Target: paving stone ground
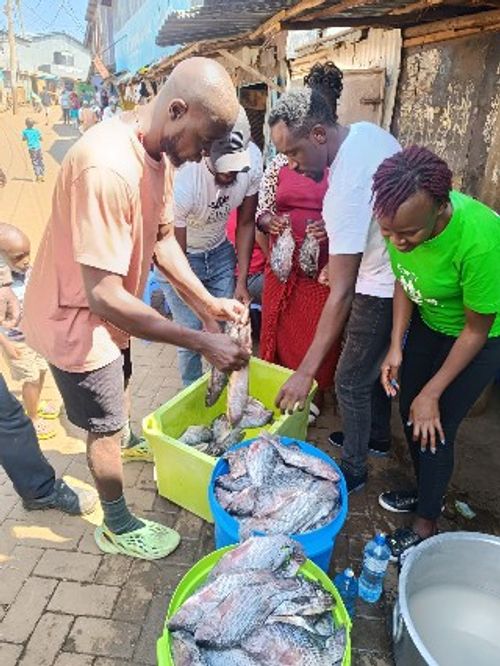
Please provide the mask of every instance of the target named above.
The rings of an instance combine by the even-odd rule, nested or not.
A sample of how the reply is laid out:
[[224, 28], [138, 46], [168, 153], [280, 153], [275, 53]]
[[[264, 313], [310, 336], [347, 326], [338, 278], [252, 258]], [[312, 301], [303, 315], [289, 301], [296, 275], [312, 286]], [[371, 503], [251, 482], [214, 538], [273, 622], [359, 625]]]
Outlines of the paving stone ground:
[[[169, 524], [182, 534], [182, 545], [169, 559], [151, 563], [102, 554], [93, 542], [93, 529], [101, 520], [100, 510], [84, 519], [66, 516], [54, 511], [26, 513], [5, 474], [0, 468], [0, 666], [116, 666], [120, 665], [149, 666], [156, 664], [156, 641], [161, 632], [169, 599], [182, 576], [200, 557], [214, 549], [212, 526], [157, 495], [152, 464], [128, 463], [124, 470], [127, 498], [137, 514]], [[49, 208], [51, 191], [61, 156], [76, 137], [57, 124], [44, 129], [48, 179], [43, 185], [30, 182], [30, 167], [17, 139], [24, 117], [0, 116], [0, 152], [10, 179], [7, 189], [0, 191], [0, 218], [25, 228], [36, 247]], [[395, 482], [407, 482], [410, 464], [404, 453], [399, 425], [394, 417], [395, 449], [390, 459], [370, 461], [371, 480], [366, 490], [351, 498], [348, 520], [336, 543], [331, 573], [350, 564], [359, 572], [363, 546], [376, 529], [390, 530], [403, 522], [378, 508], [377, 494]], [[166, 346], [133, 341], [134, 371], [132, 386], [132, 413], [135, 430], [139, 430], [142, 418], [174, 395], [180, 387], [174, 350]], [[358, 666], [388, 666], [392, 664], [389, 617], [397, 585], [397, 572], [391, 567], [387, 577], [385, 598], [375, 606], [359, 603], [353, 634], [353, 665]], [[91, 483], [81, 434], [62, 417], [57, 423], [57, 438], [43, 443], [43, 449], [60, 476], [83, 485]], [[310, 439], [326, 450], [327, 433], [340, 425], [330, 400], [316, 427], [310, 430]], [[498, 531], [499, 521], [484, 511], [472, 525], [460, 523], [452, 513], [444, 515], [442, 529], [468, 528]], [[471, 438], [481, 424], [489, 430], [496, 427], [500, 398], [497, 393], [487, 414], [466, 427]], [[59, 400], [54, 384], [49, 380], [43, 397]], [[5, 372], [10, 386], [18, 393], [19, 388]]]

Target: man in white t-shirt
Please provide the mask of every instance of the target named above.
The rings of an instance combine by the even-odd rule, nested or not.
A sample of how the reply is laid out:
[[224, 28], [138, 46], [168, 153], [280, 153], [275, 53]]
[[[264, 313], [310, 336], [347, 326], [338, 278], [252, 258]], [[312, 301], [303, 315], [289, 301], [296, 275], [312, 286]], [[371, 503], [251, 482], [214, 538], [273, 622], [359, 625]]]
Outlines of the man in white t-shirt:
[[[187, 255], [191, 268], [209, 292], [216, 297], [234, 297], [244, 302], [249, 302], [250, 298], [247, 287], [248, 272], [255, 239], [255, 216], [259, 186], [262, 175], [262, 154], [256, 145], [250, 141], [250, 127], [245, 111], [241, 106], [237, 122], [229, 138], [213, 143], [210, 155], [198, 163], [188, 163], [177, 171], [174, 181], [174, 221], [176, 238]], [[175, 322], [192, 329], [212, 328], [218, 325], [212, 321], [202, 322], [178, 295], [172, 286], [160, 278], [159, 282]], [[191, 350], [179, 348], [178, 352], [179, 366], [183, 384], [187, 386], [200, 377], [203, 371], [201, 356]], [[231, 211], [236, 209], [238, 213], [236, 243], [238, 278], [235, 285], [236, 255], [233, 246], [226, 237], [226, 226]]]
[[328, 277], [331, 291], [325, 306], [312, 344], [297, 371], [281, 389], [276, 402], [283, 409], [291, 410], [303, 406], [315, 374], [332, 345], [340, 340], [345, 328], [345, 344], [337, 368], [335, 381], [337, 397], [343, 423], [343, 432], [331, 433], [329, 440], [331, 444], [343, 447], [342, 466], [349, 492], [360, 489], [367, 482], [366, 457], [369, 450], [380, 455], [388, 453], [390, 442], [390, 402], [382, 391], [379, 380], [380, 366], [389, 343], [392, 324], [392, 301], [394, 281], [384, 241], [373, 217], [372, 206], [372, 179], [377, 168], [384, 159], [402, 149], [392, 135], [374, 124], [362, 122], [343, 127], [337, 123], [336, 110], [317, 90], [305, 89], [293, 92], [281, 98], [271, 113], [269, 120], [273, 141], [279, 151], [287, 156], [290, 167], [319, 182], [322, 178], [325, 168], [329, 167], [329, 187], [324, 199], [323, 216], [329, 238]]

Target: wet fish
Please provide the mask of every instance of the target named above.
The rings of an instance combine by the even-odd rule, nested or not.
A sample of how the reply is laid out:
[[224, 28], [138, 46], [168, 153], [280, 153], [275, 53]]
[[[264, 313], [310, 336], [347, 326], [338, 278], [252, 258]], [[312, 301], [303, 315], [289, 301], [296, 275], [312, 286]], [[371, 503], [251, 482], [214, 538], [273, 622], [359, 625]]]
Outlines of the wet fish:
[[192, 634], [184, 631], [176, 631], [171, 633], [171, 640], [172, 650], [175, 666], [205, 666], [206, 662], [201, 650], [197, 645]]
[[330, 639], [326, 640], [322, 637], [314, 634], [306, 629], [287, 623], [272, 623], [264, 626], [258, 631], [253, 633], [243, 644], [244, 650], [255, 658], [269, 664], [292, 664], [296, 666], [335, 666], [338, 662], [335, 651], [330, 649]]
[[243, 601], [241, 590], [232, 590], [224, 600], [205, 617], [203, 623], [199, 624], [194, 636], [197, 643], [202, 645], [222, 647], [237, 647], [257, 627], [263, 624], [277, 606], [288, 598], [291, 598], [296, 590], [300, 585], [296, 579], [289, 578], [278, 581], [268, 582], [261, 585], [254, 585]]
[[254, 586], [272, 583], [273, 579], [271, 572], [261, 570], [252, 572], [246, 571], [229, 573], [216, 577], [211, 577], [206, 585], [199, 589], [197, 593], [190, 597], [169, 621], [168, 626], [171, 631], [186, 631], [194, 634], [200, 623], [204, 622], [205, 615], [221, 604], [233, 591], [239, 592], [244, 587], [249, 588]]
[[[273, 572], [284, 571], [289, 575], [293, 575], [296, 571], [305, 561], [304, 553], [300, 545], [288, 537], [283, 535], [275, 536], [255, 536], [248, 539], [235, 549], [228, 552], [213, 569], [210, 577], [214, 578], [224, 573], [260, 570], [268, 570]], [[291, 574], [290, 565], [292, 561], [296, 563], [296, 570]]]
[[328, 482], [317, 481], [309, 486], [306, 492], [299, 492], [287, 503], [281, 502], [278, 509], [263, 517], [259, 514], [249, 518], [242, 518], [240, 532], [244, 537], [255, 532], [264, 532], [268, 534], [297, 534], [319, 528], [325, 524], [325, 517], [330, 513], [332, 505], [336, 503], [338, 492], [336, 488]]
[[[245, 412], [249, 399], [249, 364], [239, 370], [232, 372], [229, 378], [227, 405], [227, 414], [230, 424], [234, 426], [240, 423]], [[239, 344], [241, 348], [249, 354], [251, 354], [252, 350], [251, 327], [249, 313], [243, 322], [232, 322], [229, 326], [229, 337]]]
[[251, 483], [258, 487], [262, 486], [269, 476], [273, 474], [275, 467], [279, 460], [279, 456], [274, 447], [270, 446], [265, 439], [258, 438], [246, 449], [246, 469]]
[[193, 446], [199, 445], [203, 443], [207, 443], [211, 442], [213, 438], [212, 431], [208, 426], [202, 425], [195, 425], [189, 427], [183, 434], [178, 441], [188, 445]]
[[244, 432], [238, 427], [233, 428], [229, 422], [227, 416], [224, 414], [215, 419], [212, 425], [213, 440], [207, 450], [210, 455], [219, 456], [226, 452], [229, 448], [243, 439]]
[[214, 406], [222, 394], [228, 382], [229, 377], [228, 374], [218, 369], [214, 366], [212, 366], [210, 373], [207, 390], [205, 397], [205, 405], [208, 407]]
[[202, 650], [205, 666], [261, 666], [261, 662], [256, 661], [249, 655], [240, 649], [232, 649], [228, 650]]
[[241, 429], [262, 427], [271, 422], [273, 418], [273, 410], [267, 410], [263, 404], [255, 398], [249, 397], [243, 413], [243, 416], [238, 424]]
[[280, 438], [264, 432], [247, 447], [227, 455], [229, 472], [216, 481], [216, 487], [221, 489], [219, 496], [223, 509], [238, 517], [240, 525], [240, 537], [244, 539], [255, 533], [278, 534], [297, 534], [320, 528], [335, 517], [339, 510], [338, 474], [328, 463], [303, 452], [297, 445], [286, 445], [281, 443]]
[[216, 496], [221, 506], [227, 511], [236, 516], [246, 516], [252, 513], [255, 506], [257, 495], [257, 488], [251, 486], [234, 493], [220, 488], [216, 488]]
[[204, 585], [188, 599], [169, 622], [175, 666], [340, 666], [346, 646], [346, 628], [336, 628], [333, 619], [334, 598], [318, 583], [296, 573], [304, 558], [301, 546], [284, 535], [253, 537], [224, 555], [210, 573]]
[[334, 482], [338, 482], [340, 477], [332, 466], [320, 459], [309, 455], [305, 453], [297, 445], [285, 445], [280, 442], [278, 438], [274, 438], [273, 442], [276, 449], [286, 464], [302, 469], [312, 475], [324, 479]]
[[271, 269], [277, 278], [283, 283], [287, 281], [292, 269], [293, 256], [295, 248], [295, 242], [292, 231], [290, 226], [287, 226], [274, 243], [271, 251], [270, 262]]
[[320, 250], [320, 244], [316, 237], [312, 233], [307, 233], [302, 244], [299, 255], [299, 265], [305, 275], [311, 278], [315, 278], [318, 272], [318, 265]]

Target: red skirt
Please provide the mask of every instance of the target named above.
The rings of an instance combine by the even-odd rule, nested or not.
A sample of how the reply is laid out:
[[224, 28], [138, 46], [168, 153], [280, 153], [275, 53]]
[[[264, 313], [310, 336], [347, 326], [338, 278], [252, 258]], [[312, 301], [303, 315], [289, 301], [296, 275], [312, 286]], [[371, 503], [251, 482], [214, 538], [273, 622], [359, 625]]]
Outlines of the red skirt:
[[[322, 311], [330, 292], [329, 288], [304, 275], [301, 271], [294, 268], [287, 282], [283, 284], [278, 280], [267, 263], [266, 267], [262, 301], [262, 326], [260, 344], [260, 355], [262, 359], [295, 370], [299, 367], [313, 340]], [[336, 366], [340, 355], [341, 341], [331, 347], [315, 377], [321, 391], [332, 387]]]

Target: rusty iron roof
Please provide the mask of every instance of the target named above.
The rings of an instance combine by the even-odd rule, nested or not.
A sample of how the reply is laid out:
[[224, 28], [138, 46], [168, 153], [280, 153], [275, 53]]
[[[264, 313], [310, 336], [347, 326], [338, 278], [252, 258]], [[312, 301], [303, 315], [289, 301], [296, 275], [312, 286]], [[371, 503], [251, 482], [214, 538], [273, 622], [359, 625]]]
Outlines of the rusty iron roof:
[[[499, 0], [414, 0], [410, 3], [399, 0], [325, 0], [312, 8], [297, 13], [289, 20], [285, 19], [279, 27], [283, 29], [302, 29], [323, 28], [336, 26], [349, 27], [387, 27], [404, 28], [424, 23], [498, 8]], [[300, 0], [204, 0], [203, 6], [189, 11], [175, 12], [168, 15], [156, 38], [157, 45], [164, 46], [175, 44], [184, 44], [206, 40], [230, 38], [247, 35], [281, 11], [300, 5]]]
[[248, 32], [255, 29], [282, 9], [290, 8], [300, 0], [205, 0], [202, 7], [188, 11], [177, 11], [168, 15], [156, 38], [157, 45], [163, 46], [200, 41], [207, 39], [221, 39]]

